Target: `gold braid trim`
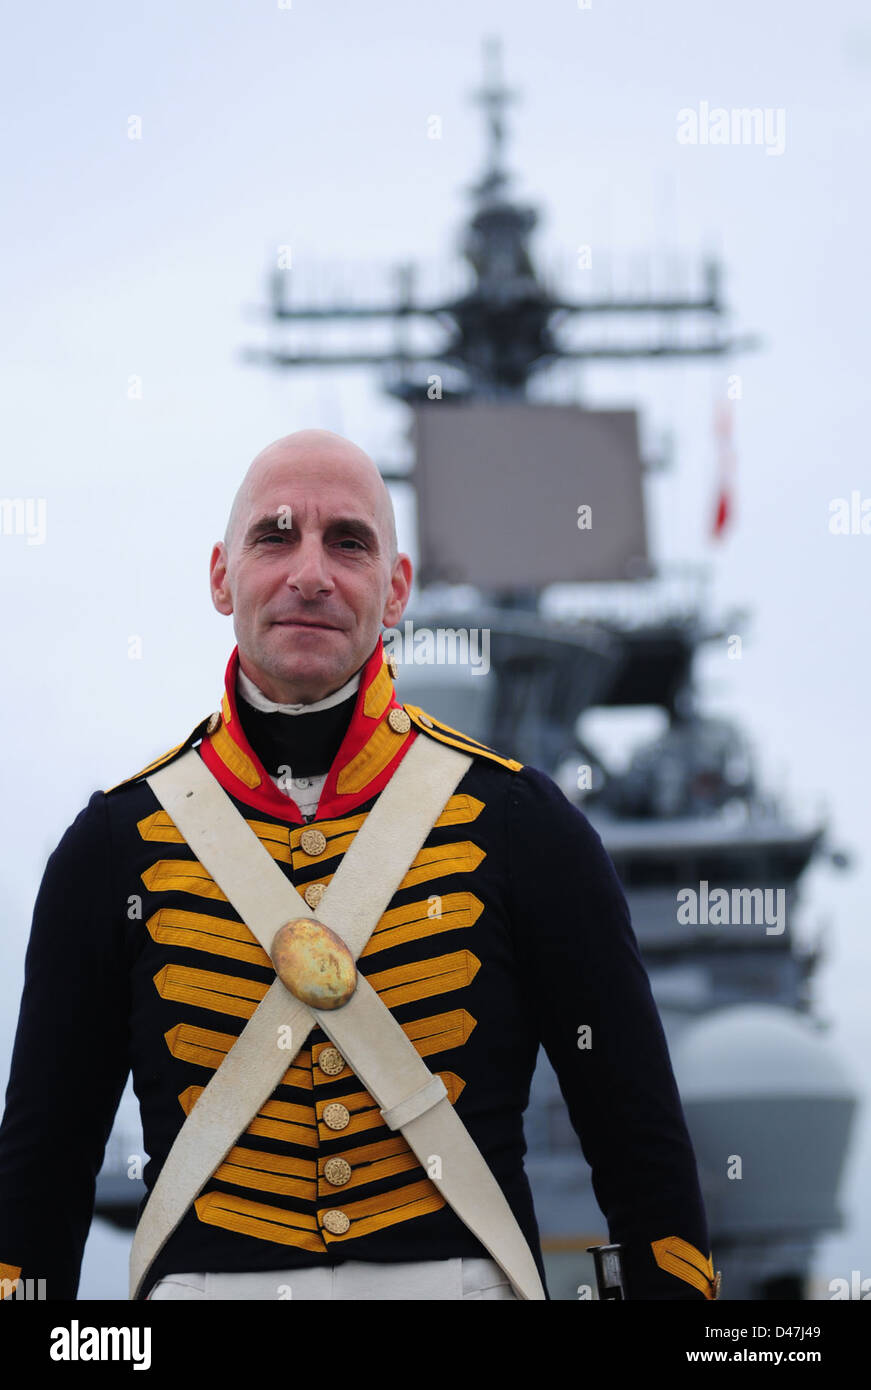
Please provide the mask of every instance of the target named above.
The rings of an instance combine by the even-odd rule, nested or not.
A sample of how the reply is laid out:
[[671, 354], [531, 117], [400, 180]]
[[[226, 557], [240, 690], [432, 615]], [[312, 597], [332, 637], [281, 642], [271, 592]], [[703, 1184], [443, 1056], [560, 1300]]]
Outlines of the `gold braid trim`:
[[[404, 708], [415, 725], [426, 734], [440, 742], [456, 748], [467, 754], [484, 757], [513, 771], [517, 771], [523, 769], [523, 764], [516, 760], [503, 757], [485, 745], [427, 715], [421, 708], [411, 704], [404, 704]], [[428, 722], [423, 722], [422, 715]]]
[[672, 1236], [650, 1243], [657, 1266], [689, 1283], [700, 1291], [710, 1300], [718, 1298], [720, 1287], [720, 1272], [714, 1273], [711, 1253], [706, 1259], [701, 1252], [690, 1243], [677, 1236]]

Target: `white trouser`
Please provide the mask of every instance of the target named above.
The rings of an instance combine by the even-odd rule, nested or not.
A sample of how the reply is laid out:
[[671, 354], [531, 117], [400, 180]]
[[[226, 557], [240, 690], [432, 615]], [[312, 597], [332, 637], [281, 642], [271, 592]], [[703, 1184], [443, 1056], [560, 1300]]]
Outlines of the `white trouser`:
[[172, 1274], [157, 1282], [147, 1297], [152, 1301], [176, 1299], [313, 1300], [345, 1301], [376, 1300], [390, 1301], [479, 1299], [498, 1300], [517, 1298], [503, 1271], [493, 1260], [480, 1258], [454, 1258], [450, 1259], [391, 1264], [351, 1261], [332, 1267], [257, 1272]]

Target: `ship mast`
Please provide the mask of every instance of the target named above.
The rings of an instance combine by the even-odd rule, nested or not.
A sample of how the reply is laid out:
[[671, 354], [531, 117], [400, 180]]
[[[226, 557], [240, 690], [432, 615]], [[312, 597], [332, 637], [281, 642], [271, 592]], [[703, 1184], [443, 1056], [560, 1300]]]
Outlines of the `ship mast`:
[[[459, 297], [427, 301], [416, 298], [413, 267], [396, 268], [397, 295], [392, 301], [353, 303], [338, 299], [322, 304], [291, 303], [286, 272], [272, 273], [270, 318], [277, 323], [320, 325], [382, 322], [395, 328], [416, 321], [436, 326], [442, 340], [426, 351], [403, 346], [392, 350], [294, 351], [251, 349], [244, 356], [249, 361], [285, 369], [372, 366], [393, 370], [385, 390], [408, 403], [426, 400], [430, 377], [447, 378], [442, 394], [447, 399], [526, 398], [532, 379], [556, 362], [717, 357], [758, 346], [758, 339], [730, 337], [720, 322], [724, 312], [718, 263], [709, 260], [702, 268], [701, 294], [611, 295], [578, 299], [549, 293], [537, 272], [528, 243], [539, 219], [535, 209], [514, 199], [505, 165], [506, 107], [516, 94], [503, 85], [499, 41], [486, 41], [484, 85], [473, 95], [486, 116], [487, 150], [483, 176], [468, 190], [473, 204], [462, 237], [462, 253], [472, 273], [470, 289]], [[642, 343], [618, 342], [603, 334], [578, 346], [563, 331], [574, 320], [600, 324], [615, 315], [659, 318], [659, 333]], [[702, 317], [703, 333], [688, 331], [686, 324]]]

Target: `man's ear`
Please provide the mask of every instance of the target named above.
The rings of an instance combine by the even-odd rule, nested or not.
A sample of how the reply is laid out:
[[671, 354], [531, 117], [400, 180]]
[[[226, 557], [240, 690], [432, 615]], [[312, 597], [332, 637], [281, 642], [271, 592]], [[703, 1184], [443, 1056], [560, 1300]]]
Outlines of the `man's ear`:
[[405, 554], [400, 554], [395, 561], [391, 577], [391, 590], [382, 617], [382, 622], [385, 627], [392, 628], [396, 626], [406, 608], [411, 588], [413, 573], [411, 559]]
[[227, 558], [225, 546], [222, 542], [217, 542], [213, 548], [210, 561], [210, 586], [213, 605], [219, 613], [228, 616], [232, 614], [233, 610], [232, 592], [227, 580]]

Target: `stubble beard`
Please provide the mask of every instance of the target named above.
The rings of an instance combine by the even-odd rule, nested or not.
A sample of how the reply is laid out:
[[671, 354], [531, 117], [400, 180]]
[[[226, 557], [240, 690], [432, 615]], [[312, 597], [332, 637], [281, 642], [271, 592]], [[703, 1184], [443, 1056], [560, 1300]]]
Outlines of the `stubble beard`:
[[367, 657], [358, 658], [356, 654], [345, 647], [329, 650], [333, 639], [324, 635], [319, 643], [312, 643], [311, 651], [306, 651], [303, 645], [307, 640], [304, 636], [298, 645], [295, 632], [291, 638], [278, 627], [270, 629], [279, 640], [272, 643], [264, 642], [254, 658], [259, 669], [270, 679], [275, 688], [285, 690], [281, 697], [274, 697], [276, 703], [315, 703], [342, 687], [363, 665]]

